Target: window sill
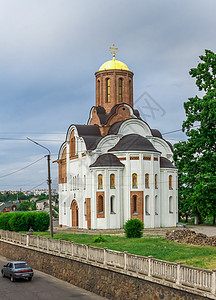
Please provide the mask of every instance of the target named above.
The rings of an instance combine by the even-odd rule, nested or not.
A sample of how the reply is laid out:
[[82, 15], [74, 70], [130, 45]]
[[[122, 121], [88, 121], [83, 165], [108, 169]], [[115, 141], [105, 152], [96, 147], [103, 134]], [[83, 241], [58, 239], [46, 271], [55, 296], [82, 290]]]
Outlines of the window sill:
[[110, 214], [117, 214], [114, 212], [110, 212]]
[[146, 212], [145, 215], [150, 216], [150, 213]]
[[169, 211], [170, 214], [173, 214], [173, 212]]
[[138, 215], [138, 213], [137, 212], [133, 212], [133, 215]]
[[102, 212], [104, 211], [100, 212], [97, 214], [101, 215], [105, 212]]

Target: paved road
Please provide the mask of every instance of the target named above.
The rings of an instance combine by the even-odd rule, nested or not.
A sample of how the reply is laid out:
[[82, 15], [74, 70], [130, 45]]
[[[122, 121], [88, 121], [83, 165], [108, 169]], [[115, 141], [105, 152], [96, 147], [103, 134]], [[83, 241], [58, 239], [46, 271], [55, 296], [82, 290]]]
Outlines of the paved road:
[[[101, 297], [77, 287], [51, 276], [36, 270], [34, 270], [34, 276], [32, 282], [25, 281], [21, 281], [11, 282], [8, 278], [4, 278], [0, 276], [0, 300], [55, 300], [67, 300], [71, 299], [78, 300], [105, 300], [106, 298]], [[0, 255], [0, 270], [8, 260]]]

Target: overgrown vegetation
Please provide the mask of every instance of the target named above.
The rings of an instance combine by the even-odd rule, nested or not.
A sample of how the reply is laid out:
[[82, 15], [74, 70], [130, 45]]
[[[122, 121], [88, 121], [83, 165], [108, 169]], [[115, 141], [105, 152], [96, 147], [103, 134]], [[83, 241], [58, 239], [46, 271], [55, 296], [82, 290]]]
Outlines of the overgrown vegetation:
[[144, 227], [143, 223], [138, 219], [136, 217], [135, 219], [131, 219], [126, 222], [124, 226], [124, 230], [127, 238], [138, 238], [142, 237], [143, 233], [142, 231]]

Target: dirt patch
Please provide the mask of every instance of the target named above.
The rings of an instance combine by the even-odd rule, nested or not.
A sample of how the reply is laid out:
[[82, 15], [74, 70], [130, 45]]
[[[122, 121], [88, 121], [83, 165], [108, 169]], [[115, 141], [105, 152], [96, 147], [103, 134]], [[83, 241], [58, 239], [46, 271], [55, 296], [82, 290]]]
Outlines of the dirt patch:
[[196, 232], [189, 229], [185, 229], [181, 230], [173, 230], [171, 233], [170, 231], [166, 233], [166, 239], [177, 242], [182, 243], [197, 245], [206, 246], [206, 245], [211, 246], [216, 246], [216, 236], [212, 236], [210, 237], [202, 233], [196, 233]]

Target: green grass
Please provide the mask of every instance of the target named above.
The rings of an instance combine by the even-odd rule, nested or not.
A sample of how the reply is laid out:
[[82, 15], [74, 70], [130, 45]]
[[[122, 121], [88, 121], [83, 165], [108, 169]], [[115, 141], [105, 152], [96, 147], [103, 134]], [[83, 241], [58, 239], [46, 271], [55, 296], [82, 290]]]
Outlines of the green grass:
[[[80, 234], [64, 233], [54, 233], [54, 239], [61, 239], [71, 241], [82, 244], [88, 244], [102, 248], [106, 247], [113, 250], [122, 251], [127, 251], [132, 254], [135, 254], [145, 256], [149, 256], [151, 255], [155, 258], [172, 262], [181, 262], [187, 265], [203, 268], [210, 269], [216, 268], [216, 247], [206, 246], [194, 246], [186, 244], [182, 244], [170, 241], [163, 238], [148, 238], [132, 239], [134, 238], [128, 239], [124, 237], [104, 235], [105, 241], [100, 243], [95, 243], [94, 241], [97, 235]], [[40, 235], [46, 237], [50, 236], [49, 232], [35, 232], [34, 235]]]

